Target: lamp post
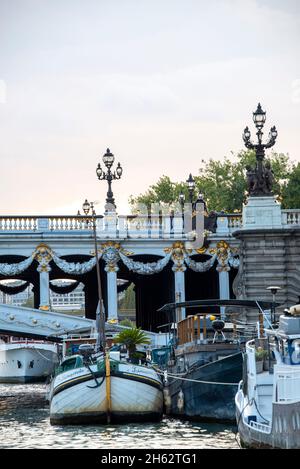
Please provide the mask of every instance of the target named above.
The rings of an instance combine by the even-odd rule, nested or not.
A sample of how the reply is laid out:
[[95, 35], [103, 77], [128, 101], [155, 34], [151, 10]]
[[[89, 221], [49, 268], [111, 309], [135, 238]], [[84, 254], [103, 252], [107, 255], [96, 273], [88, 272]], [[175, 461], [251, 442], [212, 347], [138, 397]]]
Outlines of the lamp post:
[[189, 177], [186, 182], [188, 187], [190, 203], [194, 203], [193, 202], [195, 187], [195, 181], [191, 173], [190, 173]]
[[266, 289], [272, 293], [272, 300], [271, 319], [271, 323], [274, 324], [276, 323], [276, 303], [275, 301], [277, 292], [282, 288], [278, 286], [271, 286]]
[[248, 191], [250, 196], [272, 196], [272, 188], [274, 177], [269, 163], [264, 164], [265, 150], [274, 146], [278, 133], [275, 126], [270, 129], [267, 143], [263, 143], [263, 129], [266, 119], [266, 112], [262, 110], [260, 102], [255, 112], [253, 112], [253, 120], [257, 130], [256, 134], [257, 136], [257, 143], [253, 143], [251, 140], [251, 133], [248, 126], [244, 129], [243, 136], [244, 143], [247, 149], [255, 150], [256, 156], [256, 166], [254, 170], [249, 166], [247, 167]]
[[101, 347], [104, 353], [106, 347], [105, 324], [105, 315], [104, 308], [102, 291], [100, 270], [98, 252], [98, 248], [96, 232], [96, 215], [93, 202], [90, 202], [86, 199], [82, 206], [85, 217], [81, 215], [79, 209], [77, 216], [84, 220], [86, 224], [92, 223], [94, 241], [96, 262], [97, 284], [98, 289], [99, 311], [97, 307], [96, 320], [96, 325], [98, 334], [97, 337], [96, 352], [100, 351]]
[[[191, 173], [190, 173], [189, 177], [186, 182], [189, 194], [189, 200], [191, 204], [193, 204], [195, 187], [195, 181]], [[183, 210], [184, 207], [185, 201], [185, 195], [182, 191], [179, 195], [179, 202]]]
[[102, 158], [103, 162], [107, 169], [107, 172], [103, 171], [99, 162], [96, 169], [96, 173], [99, 180], [106, 180], [108, 184], [108, 189], [107, 193], [106, 204], [109, 204], [115, 207], [115, 201], [113, 196], [112, 187], [112, 181], [117, 180], [121, 178], [123, 172], [123, 168], [121, 166], [119, 162], [116, 169], [117, 170], [113, 171], [111, 169], [114, 163], [115, 157], [111, 152], [108, 147], [106, 152]]

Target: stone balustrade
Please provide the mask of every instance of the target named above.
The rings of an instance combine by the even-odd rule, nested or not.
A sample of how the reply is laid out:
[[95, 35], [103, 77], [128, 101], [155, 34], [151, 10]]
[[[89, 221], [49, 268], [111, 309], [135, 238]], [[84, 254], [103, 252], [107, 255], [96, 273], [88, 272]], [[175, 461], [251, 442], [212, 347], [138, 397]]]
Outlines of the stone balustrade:
[[0, 216], [0, 232], [32, 232], [55, 231], [63, 231], [88, 230], [92, 229], [91, 224], [87, 223], [86, 219], [74, 216]]
[[300, 209], [284, 209], [286, 210], [282, 210], [282, 224], [285, 226], [298, 225], [299, 227], [300, 223]]
[[[124, 215], [106, 214], [103, 216], [97, 216], [97, 231], [100, 236], [106, 238], [132, 238], [136, 239], [143, 238], [169, 238], [184, 239], [188, 236], [184, 231], [183, 220], [181, 216], [137, 215]], [[82, 231], [89, 232], [92, 230], [92, 224], [86, 221], [91, 221], [91, 218], [79, 217], [73, 215], [57, 216], [23, 216], [0, 216], [0, 233], [29, 232], [62, 232], [66, 233]], [[242, 217], [241, 213], [236, 213], [230, 214], [220, 212], [217, 217], [217, 222], [216, 235], [231, 235], [235, 230], [242, 228]], [[300, 210], [292, 209], [288, 210], [281, 210], [282, 223], [282, 227], [300, 226]]]
[[[135, 239], [144, 238], [156, 238], [160, 239], [167, 238], [185, 239], [190, 236], [184, 231], [184, 221], [181, 215], [176, 216], [146, 215], [117, 215], [113, 213], [97, 216], [97, 232], [100, 237], [107, 238], [131, 238]], [[4, 233], [29, 232], [27, 233], [44, 232], [63, 233], [67, 234], [71, 232], [90, 232], [92, 228], [91, 218], [68, 215], [63, 216], [0, 216], [0, 233]], [[241, 227], [241, 214], [227, 214], [219, 213], [217, 219], [217, 224], [216, 233], [222, 235], [230, 235], [232, 232]]]

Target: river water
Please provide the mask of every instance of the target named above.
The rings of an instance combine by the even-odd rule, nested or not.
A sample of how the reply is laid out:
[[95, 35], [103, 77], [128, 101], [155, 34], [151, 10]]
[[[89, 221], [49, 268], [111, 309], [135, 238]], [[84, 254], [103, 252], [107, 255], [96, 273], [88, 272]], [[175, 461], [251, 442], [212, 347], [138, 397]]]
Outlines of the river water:
[[104, 425], [82, 426], [51, 426], [49, 422], [49, 408], [46, 399], [46, 386], [37, 384], [31, 385], [18, 385], [0, 384], [0, 449], [17, 448], [47, 448], [60, 449], [64, 448], [89, 449], [134, 449], [138, 448], [149, 449], [213, 449], [218, 448], [229, 449], [239, 448], [235, 433], [237, 428], [226, 425], [195, 423], [173, 419], [165, 418], [159, 423], [151, 424]]

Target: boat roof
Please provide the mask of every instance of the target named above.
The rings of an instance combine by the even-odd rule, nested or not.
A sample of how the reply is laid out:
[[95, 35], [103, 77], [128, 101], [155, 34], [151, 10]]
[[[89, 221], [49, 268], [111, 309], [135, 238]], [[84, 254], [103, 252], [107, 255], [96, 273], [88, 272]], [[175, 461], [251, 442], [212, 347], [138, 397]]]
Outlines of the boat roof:
[[293, 340], [296, 339], [300, 339], [300, 333], [294, 334], [288, 334], [283, 332], [278, 329], [272, 330], [266, 329], [265, 331], [268, 336], [278, 337], [282, 339], [289, 339]]
[[262, 309], [264, 310], [271, 309], [272, 305], [276, 307], [280, 306], [280, 303], [276, 303], [260, 300], [241, 300], [231, 299], [227, 300], [217, 299], [207, 299], [205, 300], [195, 300], [175, 303], [168, 303], [159, 309], [158, 308], [158, 312], [163, 312], [172, 310], [178, 308], [195, 308], [211, 306], [231, 306], [253, 308]]

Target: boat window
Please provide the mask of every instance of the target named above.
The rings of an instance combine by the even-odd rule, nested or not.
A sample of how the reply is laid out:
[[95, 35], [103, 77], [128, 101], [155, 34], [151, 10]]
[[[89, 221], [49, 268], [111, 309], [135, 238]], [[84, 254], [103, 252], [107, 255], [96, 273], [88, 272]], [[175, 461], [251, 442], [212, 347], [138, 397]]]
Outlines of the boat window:
[[291, 360], [292, 364], [300, 364], [300, 339], [296, 339], [291, 342]]
[[79, 356], [74, 356], [62, 362], [61, 367], [61, 371], [63, 372], [77, 368], [83, 365], [82, 358]]

